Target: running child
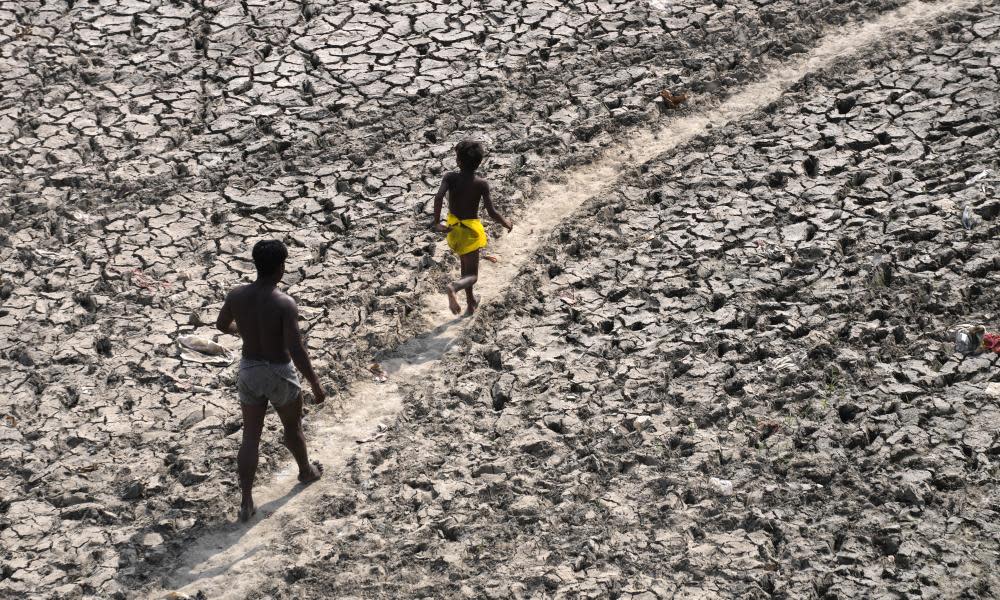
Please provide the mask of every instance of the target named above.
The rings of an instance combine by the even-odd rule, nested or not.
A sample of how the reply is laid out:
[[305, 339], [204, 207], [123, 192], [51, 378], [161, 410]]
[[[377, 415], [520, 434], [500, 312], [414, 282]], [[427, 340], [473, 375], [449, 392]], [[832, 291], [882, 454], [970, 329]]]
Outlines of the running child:
[[[473, 285], [477, 282], [479, 265], [480, 249], [487, 245], [487, 237], [479, 216], [480, 201], [482, 201], [490, 217], [510, 231], [513, 225], [497, 212], [491, 200], [489, 185], [484, 179], [476, 175], [476, 170], [482, 162], [485, 152], [480, 142], [465, 140], [455, 146], [459, 171], [446, 173], [434, 200], [434, 227], [438, 232], [446, 233], [449, 246], [461, 259], [461, 278], [447, 286], [447, 292], [450, 310], [457, 315], [461, 309], [456, 293], [465, 289], [467, 304], [465, 315], [471, 315], [477, 308], [478, 302], [473, 293]], [[443, 199], [447, 191], [449, 202], [449, 211], [446, 224], [442, 223], [441, 215]]]

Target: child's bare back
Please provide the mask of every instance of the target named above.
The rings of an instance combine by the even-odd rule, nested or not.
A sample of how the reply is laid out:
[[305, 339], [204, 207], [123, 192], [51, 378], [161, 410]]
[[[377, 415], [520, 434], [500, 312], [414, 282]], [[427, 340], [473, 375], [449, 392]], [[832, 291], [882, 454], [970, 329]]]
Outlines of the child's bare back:
[[448, 172], [441, 183], [447, 187], [449, 212], [460, 219], [478, 219], [480, 200], [489, 195], [489, 188], [486, 181], [473, 173], [456, 172]]

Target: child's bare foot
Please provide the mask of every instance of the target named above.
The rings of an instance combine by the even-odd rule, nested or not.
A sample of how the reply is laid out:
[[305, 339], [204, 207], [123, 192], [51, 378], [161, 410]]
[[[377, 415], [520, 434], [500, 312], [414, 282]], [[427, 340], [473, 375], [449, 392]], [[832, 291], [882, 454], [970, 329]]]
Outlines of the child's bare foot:
[[464, 314], [466, 316], [471, 316], [479, 306], [479, 301], [477, 297], [467, 304], [467, 308]]
[[447, 288], [447, 292], [449, 303], [449, 308], [453, 314], [457, 315], [461, 312], [461, 308], [456, 294], [450, 284]]
[[310, 468], [308, 472], [300, 473], [297, 480], [304, 484], [309, 484], [321, 478], [323, 470], [323, 468], [321, 464], [315, 461], [310, 464]]
[[499, 261], [499, 257], [498, 257], [494, 255], [484, 254], [482, 258], [492, 263], [496, 263]]
[[238, 517], [240, 522], [246, 523], [256, 512], [256, 508], [252, 499], [253, 498], [244, 498], [242, 502]]

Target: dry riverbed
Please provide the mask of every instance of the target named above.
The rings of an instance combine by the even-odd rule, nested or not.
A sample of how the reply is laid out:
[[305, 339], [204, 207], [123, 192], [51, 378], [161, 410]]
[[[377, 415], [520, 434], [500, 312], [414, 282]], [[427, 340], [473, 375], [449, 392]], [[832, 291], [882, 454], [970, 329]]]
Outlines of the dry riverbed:
[[[488, 308], [465, 338], [470, 359], [447, 356], [433, 380], [396, 382], [406, 396], [401, 419], [362, 449], [312, 514], [313, 534], [289, 531], [282, 550], [299, 553], [299, 564], [261, 593], [287, 597], [359, 596], [707, 595], [994, 595], [995, 527], [997, 396], [991, 393], [992, 359], [954, 357], [945, 336], [957, 322], [994, 320], [996, 200], [968, 179], [995, 165], [998, 17], [989, 4], [832, 72], [809, 77], [778, 103], [649, 162], [560, 228], [499, 304]], [[428, 326], [420, 301], [455, 264], [426, 229], [429, 198], [458, 138], [483, 137], [493, 152], [486, 167], [504, 211], [523, 211], [535, 185], [638, 129], [724, 98], [761, 75], [770, 63], [804, 54], [824, 32], [895, 7], [878, 2], [580, 2], [571, 10], [541, 2], [417, 3], [104, 0], [8, 3], [0, 8], [0, 395], [0, 596], [125, 598], [169, 572], [188, 544], [233, 517], [234, 460], [241, 427], [232, 390], [234, 369], [208, 364], [177, 347], [177, 335], [206, 334], [225, 289], [249, 276], [248, 248], [257, 238], [279, 236], [292, 246], [289, 289], [301, 303], [312, 349], [332, 389], [365, 377], [371, 359]], [[288, 459], [272, 426], [264, 441], [261, 478]], [[692, 100], [673, 111], [659, 99], [661, 89], [690, 92]], [[967, 232], [959, 215], [970, 202], [982, 223]]]

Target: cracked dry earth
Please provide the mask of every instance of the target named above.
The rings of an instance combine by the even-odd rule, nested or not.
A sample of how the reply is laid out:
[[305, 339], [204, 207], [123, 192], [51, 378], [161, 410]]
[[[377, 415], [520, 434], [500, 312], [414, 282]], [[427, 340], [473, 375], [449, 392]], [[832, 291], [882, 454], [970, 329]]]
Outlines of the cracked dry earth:
[[[407, 392], [403, 413], [384, 438], [366, 445], [310, 518], [323, 544], [306, 547], [292, 530], [281, 548], [302, 560], [256, 597], [742, 597], [995, 596], [997, 410], [992, 359], [953, 356], [946, 334], [956, 323], [993, 320], [998, 200], [967, 179], [995, 165], [999, 16], [989, 4], [953, 15], [936, 28], [832, 72], [810, 76], [777, 104], [651, 161], [564, 226], [498, 305], [486, 308], [467, 339], [468, 359], [445, 358], [442, 378], [400, 384]], [[583, 162], [633, 127], [664, 118], [656, 99], [660, 89], [689, 90], [707, 104], [761, 75], [768, 61], [802, 54], [831, 27], [893, 8], [888, 2], [661, 3], [655, 2], [284, 3], [79, 1], [0, 3], [0, 192], [0, 386], [0, 596], [125, 597], [168, 569], [186, 543], [230, 517], [240, 424], [232, 392], [234, 371], [178, 354], [174, 338], [187, 331], [204, 334], [225, 289], [248, 276], [247, 247], [262, 236], [282, 236], [292, 247], [289, 291], [298, 299], [323, 379], [338, 389], [361, 376], [370, 357], [425, 328], [419, 302], [456, 263], [426, 231], [428, 200], [458, 138], [483, 136], [492, 151], [486, 168], [503, 211], [523, 210], [534, 184], [560, 167]], [[273, 430], [265, 435], [261, 477], [287, 459]], [[959, 218], [964, 203], [974, 204], [982, 223], [966, 232]]]
[[[766, 62], [805, 50], [825, 28], [893, 7], [892, 3], [773, 2], [679, 3], [667, 9], [636, 1], [436, 3], [79, 0], [0, 2], [0, 225], [0, 440], [0, 593], [46, 597], [117, 595], [140, 584], [198, 532], [227, 518], [235, 491], [232, 473], [240, 426], [232, 395], [233, 371], [179, 356], [174, 340], [179, 333], [212, 334], [209, 322], [226, 288], [248, 277], [247, 248], [259, 237], [279, 236], [292, 246], [290, 286], [308, 326], [310, 347], [327, 383], [341, 390], [373, 356], [423, 327], [417, 298], [440, 282], [439, 266], [456, 267], [426, 230], [427, 202], [457, 140], [470, 135], [486, 138], [492, 152], [487, 168], [502, 210], [520, 209], [534, 182], [554, 166], [587, 160], [625, 126], [661, 118], [655, 99], [661, 88], [696, 91], [711, 100], [759, 73]], [[263, 443], [262, 477], [285, 457], [272, 431]]]
[[[387, 441], [353, 463], [344, 490], [321, 502], [310, 528], [322, 547], [298, 545], [293, 531], [286, 550], [312, 557], [251, 597], [678, 598], [688, 597], [879, 598], [993, 598], [1000, 592], [995, 572], [1000, 544], [996, 494], [1000, 409], [995, 356], [956, 356], [946, 332], [958, 323], [995, 320], [998, 255], [995, 240], [1000, 199], [967, 180], [996, 164], [1000, 11], [994, 5], [955, 14], [935, 28], [801, 83], [765, 110], [655, 159], [583, 210], [469, 335], [466, 358], [446, 357], [438, 381], [411, 384], [403, 416]], [[967, 202], [983, 221], [968, 232], [959, 219]]]

